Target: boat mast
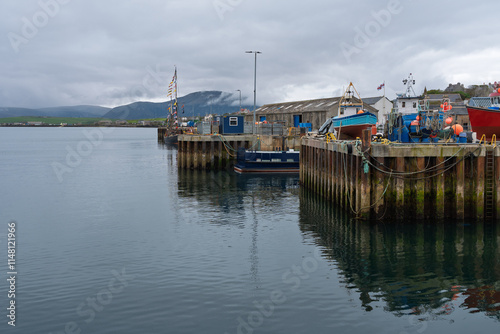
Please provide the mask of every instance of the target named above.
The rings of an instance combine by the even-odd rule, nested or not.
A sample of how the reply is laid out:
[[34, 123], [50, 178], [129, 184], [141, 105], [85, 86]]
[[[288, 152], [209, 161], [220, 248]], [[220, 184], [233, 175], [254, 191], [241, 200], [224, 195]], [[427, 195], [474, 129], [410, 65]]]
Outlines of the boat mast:
[[[170, 97], [170, 105], [168, 117], [167, 122], [167, 131], [172, 132], [173, 128], [177, 123], [177, 69], [175, 65], [174, 66], [174, 75], [171, 82], [170, 82], [168, 90], [168, 95], [166, 95]], [[174, 93], [174, 97], [173, 98], [172, 93]]]
[[174, 92], [175, 100], [174, 104], [173, 115], [174, 127], [176, 127], [178, 123], [177, 119], [178, 117], [178, 103], [177, 92], [178, 88], [177, 83], [177, 69], [175, 65], [174, 66], [175, 69], [174, 74]]
[[[356, 93], [357, 97], [360, 101], [361, 107], [362, 110], [363, 108], [363, 102], [359, 94], [351, 81], [344, 94], [339, 101], [338, 116], [341, 116], [341, 111], [342, 107], [345, 107], [357, 105], [357, 104], [352, 101], [353, 96], [354, 98], [354, 93]], [[351, 86], [353, 90], [350, 90]]]
[[[413, 76], [411, 72], [408, 78], [409, 79], [404, 79], [403, 82], [406, 87], [405, 97], [415, 97], [416, 95], [414, 89], [413, 91], [413, 86], [415, 83], [415, 79], [414, 81]], [[412, 94], [413, 92], [413, 96]]]
[[384, 79], [383, 86], [384, 91], [383, 94], [383, 115], [386, 115], [386, 108], [385, 103], [386, 97], [385, 99], [386, 94], [385, 81]]

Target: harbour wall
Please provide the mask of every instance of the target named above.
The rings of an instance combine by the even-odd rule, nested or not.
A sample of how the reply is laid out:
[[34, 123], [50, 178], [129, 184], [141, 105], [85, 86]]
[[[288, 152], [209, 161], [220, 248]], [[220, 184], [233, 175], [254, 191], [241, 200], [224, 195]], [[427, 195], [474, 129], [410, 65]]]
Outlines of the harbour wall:
[[500, 191], [500, 151], [498, 147], [485, 144], [395, 144], [371, 143], [368, 134], [363, 133], [365, 140], [349, 141], [330, 141], [306, 137], [302, 139], [300, 166], [300, 181], [302, 185], [351, 213], [357, 218], [369, 220], [392, 219], [482, 219], [495, 220], [500, 218], [500, 199], [497, 195]]
[[160, 142], [164, 140], [164, 138], [167, 133], [167, 128], [165, 127], [158, 127], [157, 129], [157, 133], [158, 141], [160, 141]]
[[236, 157], [238, 149], [243, 148], [248, 149], [278, 151], [290, 148], [298, 150], [301, 146], [301, 139], [297, 136], [291, 136], [289, 137], [265, 135], [256, 136], [252, 135], [186, 135], [178, 135], [178, 167], [184, 169], [217, 170], [232, 169], [236, 161]]

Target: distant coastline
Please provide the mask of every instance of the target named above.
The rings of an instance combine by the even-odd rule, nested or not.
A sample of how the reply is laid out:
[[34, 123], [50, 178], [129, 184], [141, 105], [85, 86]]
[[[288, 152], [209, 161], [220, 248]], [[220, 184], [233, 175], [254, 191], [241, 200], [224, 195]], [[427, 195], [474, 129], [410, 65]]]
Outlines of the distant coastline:
[[76, 125], [62, 125], [64, 126], [58, 125], [8, 125], [0, 124], [0, 127], [10, 127], [31, 128], [36, 128], [57, 127], [119, 127], [140, 128], [156, 128], [159, 126], [157, 125], [140, 125], [136, 124], [120, 125], [82, 125], [84, 124]]
[[63, 117], [52, 117], [30, 116], [21, 116], [17, 117], [0, 118], [0, 126], [3, 127], [156, 127], [164, 125], [164, 118], [154, 119], [126, 120], [122, 120], [98, 118]]

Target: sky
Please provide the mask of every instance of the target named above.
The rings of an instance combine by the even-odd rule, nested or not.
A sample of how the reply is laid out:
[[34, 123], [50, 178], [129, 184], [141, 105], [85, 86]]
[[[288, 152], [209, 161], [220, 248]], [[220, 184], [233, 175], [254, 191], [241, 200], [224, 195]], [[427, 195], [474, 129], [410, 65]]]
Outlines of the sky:
[[112, 107], [139, 101], [166, 102], [168, 87], [176, 65], [178, 73], [178, 95], [182, 96], [197, 91], [219, 90], [235, 94], [241, 89], [243, 104], [253, 104], [255, 56], [245, 51], [257, 51], [257, 105], [339, 96], [351, 81], [362, 97], [382, 96], [383, 92], [376, 89], [385, 81], [386, 95], [391, 99], [405, 90], [402, 80], [412, 74], [415, 81], [414, 91], [418, 94], [425, 89], [445, 89], [449, 83], [478, 84], [500, 81], [500, 56], [499, 31], [496, 25], [500, 8], [499, 1], [427, 0], [306, 0], [32, 0], [14, 1], [0, 0], [0, 106], [35, 108], [85, 104]]

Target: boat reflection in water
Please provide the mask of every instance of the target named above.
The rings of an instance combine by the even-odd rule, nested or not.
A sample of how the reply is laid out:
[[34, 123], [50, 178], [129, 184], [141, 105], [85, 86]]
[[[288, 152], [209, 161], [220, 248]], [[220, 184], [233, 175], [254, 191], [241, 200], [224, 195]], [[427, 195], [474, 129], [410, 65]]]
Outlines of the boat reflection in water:
[[327, 202], [305, 190], [300, 190], [300, 223], [302, 232], [317, 237], [317, 243], [324, 247], [324, 256], [330, 259], [341, 270], [346, 288], [358, 293], [362, 306], [368, 311], [381, 302], [385, 305], [384, 309], [397, 315], [412, 314], [433, 318], [452, 313], [459, 309], [465, 309], [472, 313], [480, 312], [500, 320], [500, 226], [496, 223], [472, 222], [468, 223], [442, 222], [414, 223], [357, 222], [346, 217], [345, 213], [335, 209]]

